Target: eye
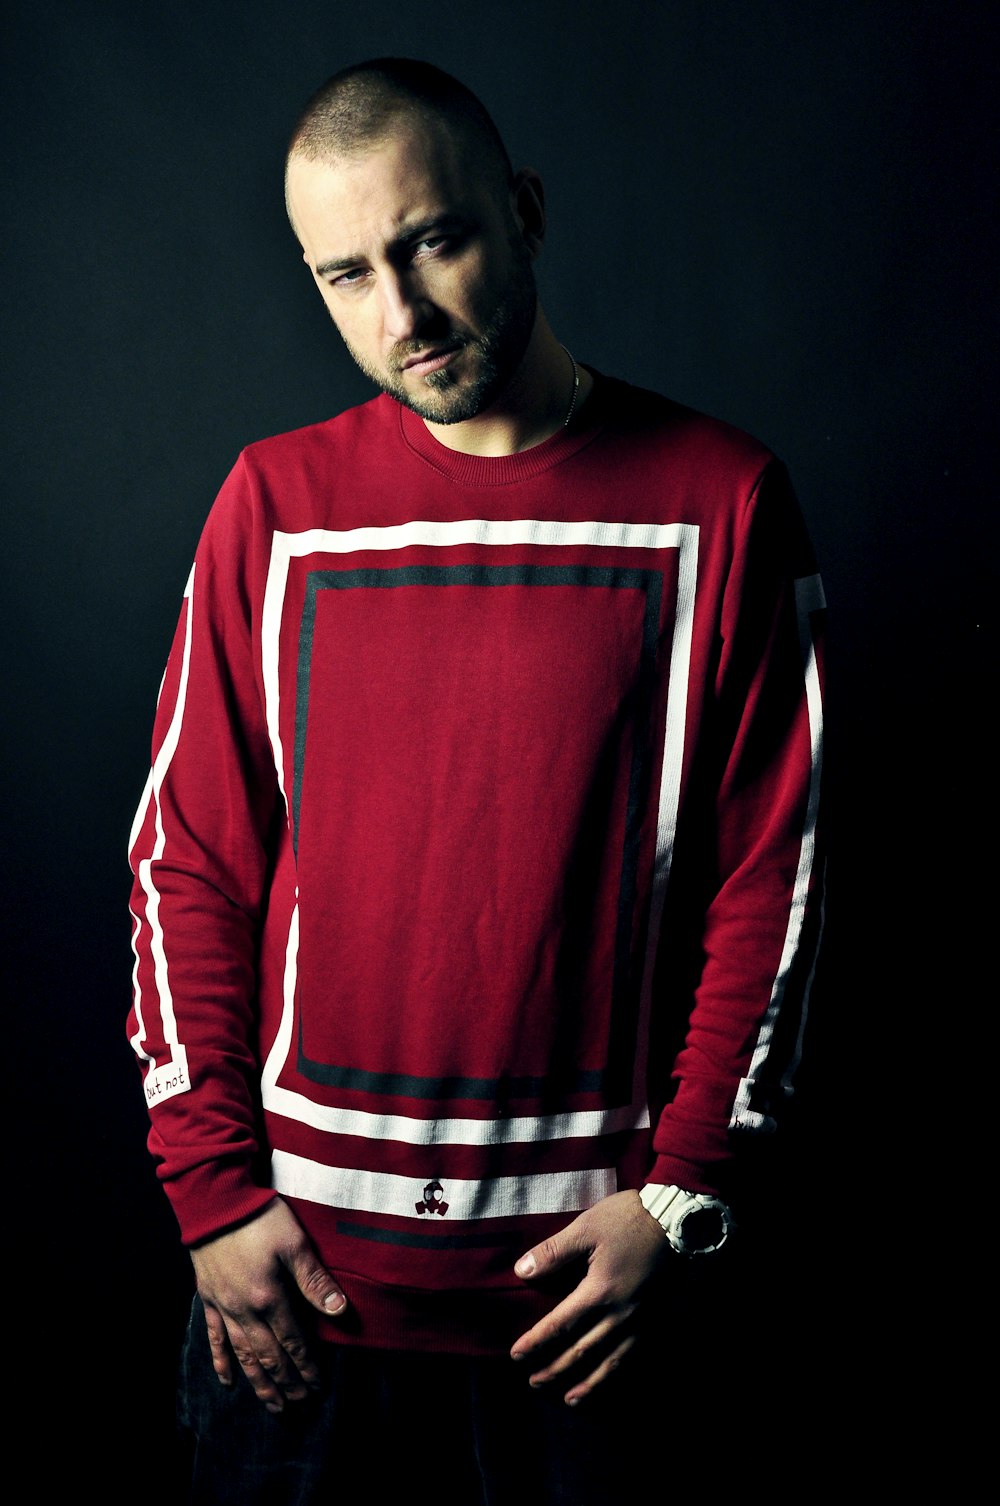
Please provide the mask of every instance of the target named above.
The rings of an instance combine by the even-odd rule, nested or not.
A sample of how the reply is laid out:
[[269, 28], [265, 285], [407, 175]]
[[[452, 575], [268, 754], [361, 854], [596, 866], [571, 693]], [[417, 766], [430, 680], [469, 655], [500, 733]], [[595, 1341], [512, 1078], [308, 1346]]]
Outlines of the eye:
[[449, 237], [442, 235], [431, 235], [413, 243], [412, 250], [414, 257], [433, 255], [449, 245]]
[[335, 277], [329, 279], [329, 285], [333, 287], [348, 288], [360, 285], [368, 275], [368, 268], [358, 267], [349, 269], [340, 273]]

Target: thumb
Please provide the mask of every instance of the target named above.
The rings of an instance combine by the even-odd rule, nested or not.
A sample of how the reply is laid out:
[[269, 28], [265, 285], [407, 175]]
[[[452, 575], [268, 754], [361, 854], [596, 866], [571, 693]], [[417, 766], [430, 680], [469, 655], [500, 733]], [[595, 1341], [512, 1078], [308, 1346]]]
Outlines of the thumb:
[[326, 1268], [320, 1262], [312, 1246], [305, 1242], [288, 1260], [288, 1267], [301, 1293], [311, 1305], [326, 1316], [339, 1316], [348, 1306], [344, 1293]]
[[527, 1279], [550, 1273], [589, 1252], [590, 1246], [585, 1239], [580, 1217], [563, 1229], [530, 1249], [515, 1262], [514, 1269], [516, 1276]]

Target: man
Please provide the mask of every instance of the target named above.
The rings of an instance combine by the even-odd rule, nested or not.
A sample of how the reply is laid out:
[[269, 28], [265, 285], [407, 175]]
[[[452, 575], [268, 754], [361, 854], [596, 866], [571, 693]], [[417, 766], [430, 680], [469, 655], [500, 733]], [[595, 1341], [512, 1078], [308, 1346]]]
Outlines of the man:
[[153, 1151], [193, 1258], [199, 1296], [185, 1358], [185, 1418], [198, 1440], [198, 1499], [306, 1500], [350, 1479], [380, 1500], [423, 1478], [441, 1500], [608, 1502], [629, 1482], [636, 1452], [621, 1450], [622, 1414], [650, 1397], [640, 1354], [669, 1340], [664, 1309], [687, 1267], [726, 1242], [730, 1175], [740, 1141], [771, 1129], [797, 1059], [818, 925], [817, 805], [820, 737], [815, 625], [822, 595], [784, 470], [754, 439], [585, 367], [558, 343], [537, 301], [532, 271], [545, 231], [542, 185], [531, 169], [513, 173], [492, 121], [463, 85], [425, 64], [381, 59], [340, 73], [312, 99], [294, 133], [285, 175], [288, 212], [306, 264], [350, 352], [384, 395], [331, 421], [248, 448], [223, 488], [201, 541], [159, 701], [152, 774], [133, 829], [135, 990], [130, 1039], [144, 1064]]

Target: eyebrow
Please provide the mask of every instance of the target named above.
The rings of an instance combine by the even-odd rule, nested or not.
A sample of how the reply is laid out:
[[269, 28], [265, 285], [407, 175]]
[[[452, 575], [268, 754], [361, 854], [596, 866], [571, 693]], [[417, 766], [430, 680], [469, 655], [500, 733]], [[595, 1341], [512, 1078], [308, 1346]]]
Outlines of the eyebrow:
[[[400, 231], [390, 244], [389, 249], [410, 245], [432, 232], [447, 233], [460, 229], [468, 224], [468, 217], [457, 213], [448, 212], [401, 227]], [[324, 276], [348, 270], [366, 262], [367, 258], [364, 254], [359, 253], [353, 256], [328, 259], [316, 266], [316, 276]]]

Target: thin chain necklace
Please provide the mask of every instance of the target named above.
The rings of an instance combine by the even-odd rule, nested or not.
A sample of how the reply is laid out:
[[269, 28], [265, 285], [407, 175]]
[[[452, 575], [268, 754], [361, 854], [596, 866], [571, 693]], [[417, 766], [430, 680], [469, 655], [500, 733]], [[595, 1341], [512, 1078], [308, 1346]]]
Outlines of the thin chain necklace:
[[579, 370], [575, 359], [565, 346], [561, 346], [571, 361], [573, 372], [573, 387], [570, 404], [563, 423], [563, 429], [568, 428], [574, 413], [578, 397], [580, 382]]

